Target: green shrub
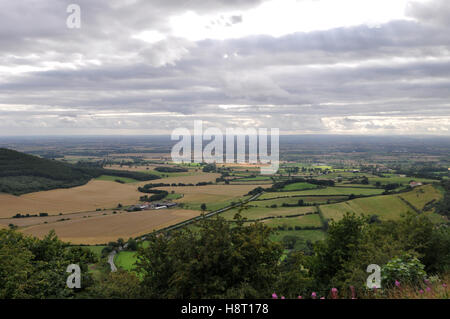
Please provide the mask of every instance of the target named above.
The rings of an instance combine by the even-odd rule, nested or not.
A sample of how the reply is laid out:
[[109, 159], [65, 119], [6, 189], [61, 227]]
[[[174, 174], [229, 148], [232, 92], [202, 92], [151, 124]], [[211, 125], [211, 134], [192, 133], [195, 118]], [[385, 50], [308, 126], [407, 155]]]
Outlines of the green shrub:
[[381, 270], [382, 280], [382, 284], [388, 286], [392, 286], [397, 281], [401, 283], [415, 284], [423, 281], [426, 276], [425, 267], [419, 260], [419, 259], [409, 254], [402, 255], [404, 256], [391, 259], [387, 264], [383, 266]]

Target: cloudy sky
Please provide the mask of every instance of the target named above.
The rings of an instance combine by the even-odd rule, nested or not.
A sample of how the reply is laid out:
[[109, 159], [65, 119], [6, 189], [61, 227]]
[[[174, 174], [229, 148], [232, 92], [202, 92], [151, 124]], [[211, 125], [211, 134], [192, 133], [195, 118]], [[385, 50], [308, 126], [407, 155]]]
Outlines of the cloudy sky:
[[[256, 127], [279, 128], [283, 134], [309, 133], [344, 134], [423, 134], [450, 135], [450, 0], [144, 0], [0, 0], [0, 135], [63, 134], [165, 134], [178, 127], [193, 128], [193, 120], [204, 120], [206, 126], [227, 127]], [[73, 2], [81, 8], [81, 28], [67, 28], [67, 8]]]

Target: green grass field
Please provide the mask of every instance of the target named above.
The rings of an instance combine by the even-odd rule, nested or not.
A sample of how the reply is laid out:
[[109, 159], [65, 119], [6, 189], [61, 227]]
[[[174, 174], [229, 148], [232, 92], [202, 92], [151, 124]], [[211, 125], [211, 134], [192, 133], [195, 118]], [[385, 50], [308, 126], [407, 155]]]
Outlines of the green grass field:
[[100, 257], [103, 255], [101, 254], [102, 250], [107, 246], [81, 246], [89, 249], [98, 257]]
[[367, 198], [362, 198], [334, 204], [319, 206], [325, 218], [332, 219], [336, 221], [341, 219], [346, 212], [354, 213], [358, 215], [378, 215], [381, 220], [395, 220], [399, 219], [401, 215], [413, 210], [396, 195], [388, 195], [384, 196], [380, 196]]
[[359, 195], [381, 195], [384, 191], [383, 189], [371, 188], [361, 188], [339, 187], [328, 187], [324, 188], [300, 191], [280, 192], [269, 192], [262, 195], [259, 199], [268, 199], [280, 197], [300, 196], [317, 195], [325, 196], [328, 195], [352, 195], [350, 194]]
[[414, 188], [411, 192], [406, 193], [398, 195], [406, 200], [415, 207], [420, 210], [424, 208], [426, 204], [433, 201], [437, 201], [442, 200], [443, 196], [441, 192], [431, 185], [426, 185]]
[[282, 218], [270, 219], [263, 221], [267, 226], [273, 227], [275, 228], [280, 226], [284, 226], [285, 228], [298, 226], [303, 227], [321, 227], [322, 225], [320, 218], [318, 214], [313, 214], [315, 215], [310, 215], [288, 218]]
[[347, 181], [344, 181], [340, 183], [336, 183], [335, 186], [344, 187], [348, 187], [353, 188], [351, 187], [360, 188], [375, 188], [375, 185], [373, 184], [352, 184]]
[[[291, 207], [271, 208], [261, 207], [256, 207], [248, 207], [250, 208], [241, 212], [242, 217], [244, 217], [250, 220], [254, 220], [272, 216], [283, 216], [299, 214], [309, 212], [315, 212], [315, 207]], [[231, 209], [219, 215], [222, 217], [231, 221], [235, 215], [238, 211], [238, 209]]]
[[125, 183], [133, 183], [138, 182], [140, 181], [130, 178], [122, 177], [107, 175], [101, 175], [101, 176], [97, 178], [97, 180], [110, 181], [114, 181], [119, 180]]
[[143, 170], [139, 172], [144, 173], [156, 175], [162, 177], [175, 177], [188, 176], [192, 176], [198, 174], [198, 172], [195, 172], [195, 169], [191, 169], [187, 172], [161, 172], [154, 170]]
[[114, 262], [116, 266], [128, 271], [132, 271], [134, 269], [134, 265], [137, 260], [136, 253], [137, 252], [129, 251], [122, 251], [115, 255]]
[[297, 183], [289, 184], [283, 187], [285, 188], [281, 189], [284, 191], [295, 191], [300, 190], [315, 189], [319, 187], [317, 185], [304, 182], [299, 182]]
[[93, 245], [91, 246], [72, 246], [75, 247], [80, 247], [89, 249], [92, 253], [93, 252], [96, 257], [101, 258], [102, 256], [101, 251], [107, 246], [101, 245], [97, 246]]
[[183, 196], [182, 194], [174, 193], [172, 193], [174, 194], [170, 193], [164, 198], [170, 200], [174, 200], [182, 198]]

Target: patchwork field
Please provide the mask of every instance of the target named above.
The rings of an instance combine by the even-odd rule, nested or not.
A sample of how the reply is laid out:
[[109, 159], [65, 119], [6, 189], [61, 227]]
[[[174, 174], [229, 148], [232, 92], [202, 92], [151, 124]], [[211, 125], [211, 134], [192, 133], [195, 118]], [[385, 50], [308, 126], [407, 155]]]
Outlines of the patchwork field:
[[262, 195], [259, 199], [268, 199], [280, 197], [300, 196], [317, 195], [325, 196], [328, 195], [352, 195], [350, 194], [358, 195], [378, 195], [383, 193], [384, 191], [383, 189], [371, 188], [366, 188], [336, 187], [328, 187], [324, 188], [314, 189], [301, 191], [277, 192], [269, 192]]
[[[275, 208], [257, 207], [251, 207], [241, 212], [241, 216], [251, 220], [259, 219], [267, 217], [276, 216], [286, 216], [290, 215], [301, 214], [309, 212], [314, 212], [317, 210], [313, 207], [284, 207], [273, 209]], [[220, 214], [220, 216], [226, 219], [232, 220], [239, 209], [235, 208]]]
[[130, 165], [132, 166], [126, 165], [121, 165], [114, 164], [112, 165], [107, 165], [104, 167], [105, 169], [118, 170], [130, 171], [143, 172], [147, 171], [152, 170], [157, 166], [153, 165]]
[[151, 174], [163, 177], [175, 177], [192, 176], [202, 174], [201, 169], [197, 168], [192, 168], [185, 172], [161, 172], [154, 169], [157, 167], [174, 167], [170, 165], [131, 165], [133, 166], [123, 165], [121, 168], [120, 165], [112, 165], [110, 166], [106, 166], [105, 169], [118, 170], [138, 172]]
[[98, 180], [92, 180], [85, 185], [77, 187], [65, 189], [60, 189], [31, 193], [20, 196], [15, 196], [7, 194], [0, 194], [0, 218], [7, 218], [19, 213], [24, 214], [28, 213], [35, 214], [42, 212], [50, 214], [68, 213], [88, 211], [92, 211], [96, 209], [110, 208], [117, 207], [118, 204], [126, 205], [135, 204], [143, 193], [138, 192], [136, 184], [123, 184], [115, 182]]
[[299, 200], [303, 200], [304, 203], [313, 203], [324, 204], [328, 203], [328, 201], [332, 202], [346, 200], [348, 199], [348, 196], [296, 196], [294, 197], [290, 197], [270, 199], [258, 200], [252, 202], [252, 205], [261, 206], [263, 207], [275, 205], [282, 207], [283, 203], [290, 204], [298, 204]]
[[154, 210], [128, 213], [124, 212], [118, 214], [103, 216], [97, 216], [89, 218], [73, 219], [50, 224], [42, 224], [21, 229], [22, 233], [34, 235], [40, 238], [45, 236], [53, 228], [60, 239], [76, 244], [101, 244], [116, 240], [120, 238], [128, 239], [130, 237], [137, 237], [155, 230], [166, 227], [199, 215], [198, 211], [183, 210], [177, 209], [166, 209], [164, 210]]
[[382, 196], [357, 199], [339, 203], [320, 206], [320, 208], [325, 218], [332, 219], [336, 221], [341, 219], [346, 212], [354, 213], [358, 215], [378, 215], [381, 220], [394, 220], [400, 218], [400, 215], [413, 210], [396, 195], [385, 195], [387, 196]]
[[401, 184], [409, 184], [410, 181], [413, 181], [427, 183], [438, 182], [435, 180], [423, 178], [420, 178], [404, 177], [393, 174], [389, 174], [391, 175], [386, 175], [386, 177], [380, 177], [376, 176], [374, 177], [370, 177], [369, 180], [372, 183], [380, 182], [382, 184], [396, 183]]
[[61, 215], [52, 215], [41, 217], [14, 218], [0, 218], [0, 225], [6, 225], [13, 224], [19, 227], [26, 227], [34, 225], [45, 224], [50, 224], [59, 222], [63, 219], [70, 219], [72, 220], [84, 218], [89, 218], [97, 216], [111, 215], [119, 212], [116, 210], [102, 210], [100, 211], [96, 211], [73, 213], [69, 213]]
[[170, 184], [174, 183], [179, 184], [177, 183], [190, 184], [190, 183], [195, 184], [201, 182], [215, 182], [216, 178], [220, 177], [220, 174], [216, 173], [210, 173], [198, 172], [194, 175], [189, 175], [169, 177], [163, 178], [148, 182], [141, 182], [137, 185], [144, 185], [150, 183], [163, 183]]
[[173, 191], [179, 194], [183, 194], [182, 198], [174, 201], [176, 202], [185, 204], [185, 208], [194, 209], [200, 209], [201, 204], [204, 203], [207, 205], [207, 210], [214, 210], [225, 207], [232, 201], [237, 202], [241, 199], [244, 199], [246, 194], [260, 185], [252, 185], [217, 185], [195, 186], [167, 187], [161, 187], [157, 189], [165, 190], [169, 192]]
[[413, 191], [399, 195], [402, 198], [408, 201], [412, 205], [421, 211], [425, 206], [425, 205], [431, 202], [442, 200], [443, 196], [441, 192], [431, 185], [423, 185], [425, 186], [416, 187]]

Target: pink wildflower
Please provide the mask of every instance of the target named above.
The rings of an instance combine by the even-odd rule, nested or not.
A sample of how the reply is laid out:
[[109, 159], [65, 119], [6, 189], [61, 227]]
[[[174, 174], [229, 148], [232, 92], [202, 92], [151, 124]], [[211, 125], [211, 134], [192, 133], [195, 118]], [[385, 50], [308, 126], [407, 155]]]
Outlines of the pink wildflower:
[[423, 288], [422, 290], [421, 288], [419, 291], [420, 294], [423, 294], [424, 292]]
[[428, 286], [426, 289], [427, 292], [430, 292], [431, 290], [430, 286], [429, 288]]
[[338, 297], [338, 289], [336, 288], [332, 288], [331, 291], [332, 299], [337, 299]]
[[298, 296], [298, 299], [303, 299], [302, 296]]
[[321, 297], [320, 299], [325, 299], [325, 297]]
[[397, 279], [395, 282], [395, 285], [400, 288], [400, 283]]
[[272, 299], [278, 299], [278, 297], [275, 292], [272, 294]]
[[317, 296], [315, 292], [311, 292], [313, 293], [311, 295], [313, 299], [316, 299], [316, 295]]
[[285, 299], [284, 295], [283, 297], [282, 295], [281, 299]]
[[443, 283], [442, 286], [445, 290], [447, 288], [447, 284], [445, 283]]

